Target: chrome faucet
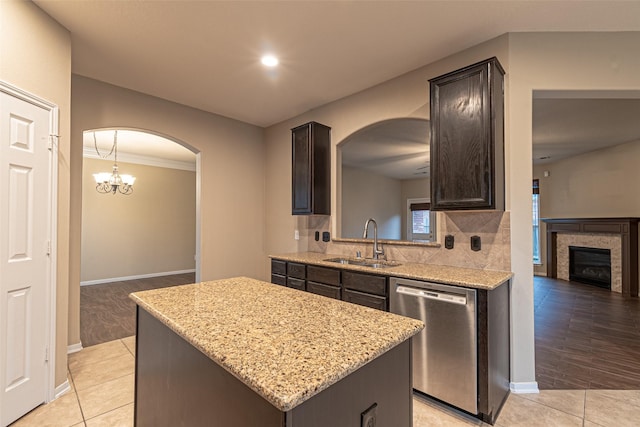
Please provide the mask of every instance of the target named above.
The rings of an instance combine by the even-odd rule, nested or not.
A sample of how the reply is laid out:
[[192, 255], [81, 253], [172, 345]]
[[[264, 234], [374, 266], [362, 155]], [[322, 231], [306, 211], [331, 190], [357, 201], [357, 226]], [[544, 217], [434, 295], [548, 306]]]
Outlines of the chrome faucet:
[[373, 251], [373, 259], [379, 259], [380, 255], [384, 257], [384, 251], [382, 247], [378, 242], [377, 235], [377, 224], [374, 218], [370, 218], [365, 221], [364, 229], [363, 238], [367, 238], [369, 223], [372, 222], [374, 227], [374, 235], [373, 240], [374, 238]]

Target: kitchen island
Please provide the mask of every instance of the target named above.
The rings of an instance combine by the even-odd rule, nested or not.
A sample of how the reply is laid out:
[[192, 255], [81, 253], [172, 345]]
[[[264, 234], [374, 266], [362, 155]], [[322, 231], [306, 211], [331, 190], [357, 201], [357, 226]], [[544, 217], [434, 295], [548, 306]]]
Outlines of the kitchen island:
[[247, 278], [234, 278], [135, 293], [130, 296], [138, 304], [136, 357], [135, 422], [137, 426], [209, 425], [234, 426], [366, 426], [370, 417], [375, 417], [375, 426], [412, 426], [411, 338], [425, 326], [419, 321]]

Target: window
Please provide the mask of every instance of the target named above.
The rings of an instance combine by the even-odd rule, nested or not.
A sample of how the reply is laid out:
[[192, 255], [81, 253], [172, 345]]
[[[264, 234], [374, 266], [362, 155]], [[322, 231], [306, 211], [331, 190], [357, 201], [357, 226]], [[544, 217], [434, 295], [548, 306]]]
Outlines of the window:
[[540, 251], [540, 236], [539, 217], [540, 213], [539, 204], [539, 180], [534, 178], [533, 183], [533, 192], [532, 196], [533, 216], [533, 260], [534, 264], [541, 264]]
[[413, 241], [432, 241], [435, 229], [435, 224], [434, 215], [430, 210], [430, 199], [407, 199], [408, 214], [407, 217], [407, 239]]

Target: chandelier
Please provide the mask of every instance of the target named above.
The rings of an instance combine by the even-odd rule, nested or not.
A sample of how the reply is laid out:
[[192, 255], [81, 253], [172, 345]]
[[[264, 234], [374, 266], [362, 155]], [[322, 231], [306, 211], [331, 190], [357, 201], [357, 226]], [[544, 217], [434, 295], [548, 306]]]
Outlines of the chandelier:
[[114, 152], [114, 165], [111, 173], [107, 172], [92, 174], [96, 182], [96, 190], [100, 193], [108, 194], [111, 193], [115, 195], [118, 192], [125, 195], [130, 195], [133, 191], [133, 185], [135, 181], [135, 177], [128, 175], [120, 175], [118, 170], [117, 157], [117, 129], [114, 133], [114, 141], [110, 152], [104, 156], [99, 152], [97, 144], [95, 132], [93, 134], [95, 150], [100, 158], [107, 159]]

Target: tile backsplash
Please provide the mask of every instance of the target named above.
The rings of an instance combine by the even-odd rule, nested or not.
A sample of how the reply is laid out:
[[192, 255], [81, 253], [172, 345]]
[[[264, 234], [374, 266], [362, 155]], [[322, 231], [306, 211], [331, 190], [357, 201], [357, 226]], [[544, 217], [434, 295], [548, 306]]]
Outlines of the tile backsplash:
[[[510, 212], [494, 211], [458, 211], [456, 212], [439, 212], [437, 218], [437, 244], [423, 245], [416, 245], [404, 243], [383, 243], [386, 259], [402, 262], [414, 262], [492, 270], [511, 271], [510, 238]], [[322, 231], [331, 231], [331, 216], [310, 216], [299, 222], [300, 233], [307, 235], [307, 250], [311, 252], [329, 253], [335, 255], [354, 257], [359, 250], [363, 257], [372, 257], [372, 241], [353, 240], [322, 242]], [[479, 236], [481, 241], [481, 251], [472, 251], [470, 241], [472, 236]], [[444, 244], [444, 235], [453, 235], [455, 242], [453, 249], [445, 249]], [[320, 241], [315, 241], [315, 231], [320, 231]]]

